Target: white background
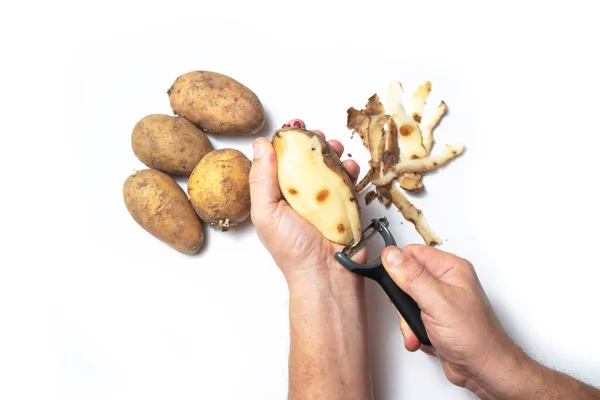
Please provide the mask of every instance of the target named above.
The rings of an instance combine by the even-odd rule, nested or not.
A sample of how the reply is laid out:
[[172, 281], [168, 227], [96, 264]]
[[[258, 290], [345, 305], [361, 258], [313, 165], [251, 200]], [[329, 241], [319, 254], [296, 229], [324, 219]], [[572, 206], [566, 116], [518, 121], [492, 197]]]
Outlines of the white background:
[[[126, 2], [13, 2], [0, 6], [1, 80], [2, 251], [0, 257], [0, 397], [4, 399], [284, 399], [287, 392], [287, 289], [281, 275], [249, 225], [227, 233], [209, 231], [205, 250], [195, 257], [184, 256], [146, 234], [129, 216], [122, 200], [122, 183], [132, 171], [143, 167], [130, 148], [131, 128], [146, 113], [170, 113], [166, 90], [178, 75], [198, 68], [226, 73], [253, 89], [265, 105], [270, 122], [266, 133], [295, 116], [341, 142], [365, 170], [367, 158], [358, 137], [351, 140], [345, 127], [347, 107], [361, 107], [374, 92], [384, 95], [388, 83], [399, 79], [409, 91], [427, 79], [433, 83], [428, 112], [443, 98], [451, 110], [435, 133], [438, 144], [461, 143], [467, 146], [465, 154], [439, 173], [425, 177], [426, 193], [412, 199], [445, 242], [441, 248], [471, 259], [506, 329], [536, 360], [600, 386], [600, 356], [598, 226], [600, 219], [598, 185], [600, 63], [597, 59], [600, 30], [592, 2], [505, 1], [496, 3], [459, 1], [327, 2]], [[394, 310], [378, 288], [369, 283], [369, 325], [376, 399], [473, 399], [472, 394], [447, 382], [436, 359], [404, 351]], [[401, 245], [421, 240], [400, 214], [374, 203], [365, 210], [364, 221], [386, 214]], [[225, 139], [212, 137], [215, 147], [236, 147], [251, 157], [251, 138]]]

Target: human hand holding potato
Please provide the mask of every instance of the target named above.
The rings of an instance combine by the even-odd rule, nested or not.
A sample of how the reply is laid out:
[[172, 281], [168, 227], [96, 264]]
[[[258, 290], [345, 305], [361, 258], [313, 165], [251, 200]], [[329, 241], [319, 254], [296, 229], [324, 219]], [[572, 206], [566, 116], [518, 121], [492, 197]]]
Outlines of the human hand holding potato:
[[[348, 294], [358, 282], [358, 277], [345, 270], [334, 258], [334, 253], [345, 247], [329, 240], [314, 226], [296, 212], [282, 197], [278, 177], [277, 155], [273, 146], [267, 139], [259, 138], [254, 141], [254, 157], [250, 174], [251, 218], [260, 239], [282, 271], [292, 290], [297, 290], [307, 295], [314, 291], [313, 283], [324, 290], [332, 288]], [[351, 159], [342, 163], [354, 183], [360, 171], [358, 164]], [[343, 152], [343, 145], [338, 141], [330, 139], [329, 143], [339, 158]], [[292, 120], [287, 125], [305, 129], [304, 121]], [[366, 254], [364, 249], [355, 256], [358, 262], [364, 262]], [[312, 130], [324, 139], [324, 134], [317, 130]], [[309, 285], [298, 284], [303, 282]]]

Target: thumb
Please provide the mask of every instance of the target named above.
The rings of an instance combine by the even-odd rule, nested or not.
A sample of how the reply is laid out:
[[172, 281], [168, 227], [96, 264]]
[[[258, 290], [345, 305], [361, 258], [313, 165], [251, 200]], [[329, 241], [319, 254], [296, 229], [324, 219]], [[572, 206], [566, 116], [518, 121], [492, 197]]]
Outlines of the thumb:
[[251, 202], [251, 217], [254, 223], [260, 223], [269, 219], [276, 209], [281, 196], [279, 185], [277, 178], [277, 161], [276, 154], [272, 145], [266, 138], [256, 138], [253, 144], [254, 155], [249, 175], [249, 179]]
[[382, 259], [384, 267], [394, 282], [419, 305], [422, 311], [429, 314], [444, 303], [443, 284], [430, 274], [428, 270], [411, 256], [395, 246], [387, 246], [382, 253]]

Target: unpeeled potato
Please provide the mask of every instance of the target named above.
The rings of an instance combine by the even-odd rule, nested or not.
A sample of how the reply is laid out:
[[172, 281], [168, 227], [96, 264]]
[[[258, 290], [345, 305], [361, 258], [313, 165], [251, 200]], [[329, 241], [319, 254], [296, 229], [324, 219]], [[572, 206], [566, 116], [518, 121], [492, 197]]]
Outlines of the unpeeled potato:
[[149, 233], [184, 254], [195, 254], [200, 250], [204, 242], [204, 234], [202, 222], [192, 207], [184, 191], [171, 177], [164, 173], [153, 169], [144, 169], [133, 174], [127, 178], [123, 186], [123, 195], [126, 206], [133, 219]]
[[151, 114], [144, 117], [136, 123], [131, 136], [131, 144], [134, 153], [139, 160], [150, 168], [174, 175], [183, 176], [188, 176], [203, 156], [214, 149], [205, 133], [189, 121], [182, 117], [159, 114]]
[[202, 220], [208, 223], [210, 227], [223, 231], [227, 231], [231, 228], [245, 221], [250, 216], [250, 194], [249, 177], [251, 162], [240, 150], [229, 148], [212, 151], [203, 157], [190, 175], [187, 188], [191, 204]]
[[266, 116], [262, 104], [255, 93], [238, 81], [228, 76], [216, 72], [204, 71], [192, 71], [179, 76], [168, 90], [169, 101], [174, 114], [184, 117], [205, 131], [217, 135], [248, 135], [257, 133], [264, 127]]

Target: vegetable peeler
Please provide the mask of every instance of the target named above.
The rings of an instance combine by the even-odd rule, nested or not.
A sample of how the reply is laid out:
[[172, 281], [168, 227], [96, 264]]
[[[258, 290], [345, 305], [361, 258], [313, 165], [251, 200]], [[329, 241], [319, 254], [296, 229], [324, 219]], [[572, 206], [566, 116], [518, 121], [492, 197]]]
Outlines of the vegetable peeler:
[[395, 246], [396, 242], [392, 234], [388, 228], [389, 224], [387, 219], [384, 217], [379, 219], [373, 219], [367, 228], [363, 230], [361, 238], [358, 244], [353, 247], [353, 242], [349, 244], [341, 251], [335, 253], [335, 259], [344, 267], [348, 270], [354, 273], [371, 279], [378, 283], [383, 289], [416, 336], [423, 345], [431, 345], [421, 317], [421, 310], [414, 300], [398, 287], [389, 275], [383, 266], [380, 255], [375, 261], [368, 264], [360, 264], [350, 259], [355, 254], [378, 232], [382, 236], [386, 246]]

